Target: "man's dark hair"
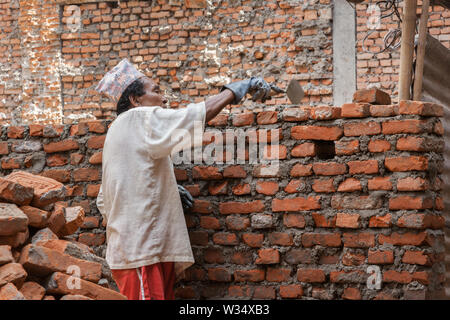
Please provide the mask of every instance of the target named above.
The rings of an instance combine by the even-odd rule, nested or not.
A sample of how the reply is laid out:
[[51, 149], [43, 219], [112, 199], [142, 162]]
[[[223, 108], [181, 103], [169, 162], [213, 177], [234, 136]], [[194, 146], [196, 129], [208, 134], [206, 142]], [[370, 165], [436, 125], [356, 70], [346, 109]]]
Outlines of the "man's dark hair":
[[144, 95], [145, 93], [144, 87], [144, 83], [139, 79], [137, 79], [129, 85], [122, 94], [117, 104], [117, 115], [118, 115], [128, 110], [131, 105], [130, 99], [130, 96], [136, 97], [140, 97]]

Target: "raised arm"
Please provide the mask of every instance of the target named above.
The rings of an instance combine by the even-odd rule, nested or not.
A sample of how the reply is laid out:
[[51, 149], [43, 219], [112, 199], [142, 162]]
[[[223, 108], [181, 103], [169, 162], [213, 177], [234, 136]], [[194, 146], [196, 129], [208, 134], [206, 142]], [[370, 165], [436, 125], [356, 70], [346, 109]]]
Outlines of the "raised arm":
[[224, 107], [231, 103], [234, 99], [234, 95], [232, 91], [228, 89], [225, 89], [225, 90], [216, 95], [210, 97], [205, 100], [206, 114], [206, 123], [213, 119]]

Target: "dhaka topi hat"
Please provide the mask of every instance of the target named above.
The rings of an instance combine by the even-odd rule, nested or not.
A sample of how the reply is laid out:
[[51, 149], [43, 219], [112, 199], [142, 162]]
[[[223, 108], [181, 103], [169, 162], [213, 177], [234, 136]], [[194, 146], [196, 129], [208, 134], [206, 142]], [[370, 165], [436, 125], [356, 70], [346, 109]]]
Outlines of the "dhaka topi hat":
[[138, 71], [125, 57], [122, 61], [109, 71], [104, 76], [97, 86], [95, 90], [107, 96], [117, 104], [122, 94], [129, 85], [137, 79], [144, 77], [146, 75]]

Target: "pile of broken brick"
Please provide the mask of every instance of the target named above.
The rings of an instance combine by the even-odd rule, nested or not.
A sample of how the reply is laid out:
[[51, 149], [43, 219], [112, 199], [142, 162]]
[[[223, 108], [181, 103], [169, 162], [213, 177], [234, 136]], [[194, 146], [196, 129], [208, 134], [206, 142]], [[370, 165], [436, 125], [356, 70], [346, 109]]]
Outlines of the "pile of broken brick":
[[0, 300], [123, 300], [127, 298], [119, 293], [108, 266], [104, 259], [95, 255], [91, 248], [68, 237], [77, 231], [84, 221], [84, 210], [81, 206], [70, 207], [63, 201], [66, 190], [63, 184], [52, 179], [22, 171], [16, 171], [0, 179]]

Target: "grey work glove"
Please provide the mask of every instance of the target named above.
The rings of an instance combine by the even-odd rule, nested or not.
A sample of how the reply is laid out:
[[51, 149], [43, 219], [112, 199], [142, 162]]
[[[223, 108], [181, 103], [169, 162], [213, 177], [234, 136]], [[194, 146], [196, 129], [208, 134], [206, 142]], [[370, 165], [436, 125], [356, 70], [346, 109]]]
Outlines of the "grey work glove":
[[180, 185], [178, 185], [178, 189], [180, 196], [182, 204], [184, 211], [188, 210], [189, 209], [193, 206], [194, 202], [194, 200], [190, 193], [185, 188]]
[[251, 77], [250, 79], [234, 82], [226, 85], [220, 90], [222, 91], [228, 89], [232, 91], [235, 97], [233, 104], [237, 104], [244, 98], [247, 93], [251, 93], [253, 101], [261, 100], [263, 102], [271, 98], [270, 95], [270, 91], [273, 90], [278, 93], [282, 92], [284, 91], [272, 84], [267, 83], [263, 78], [257, 77]]

